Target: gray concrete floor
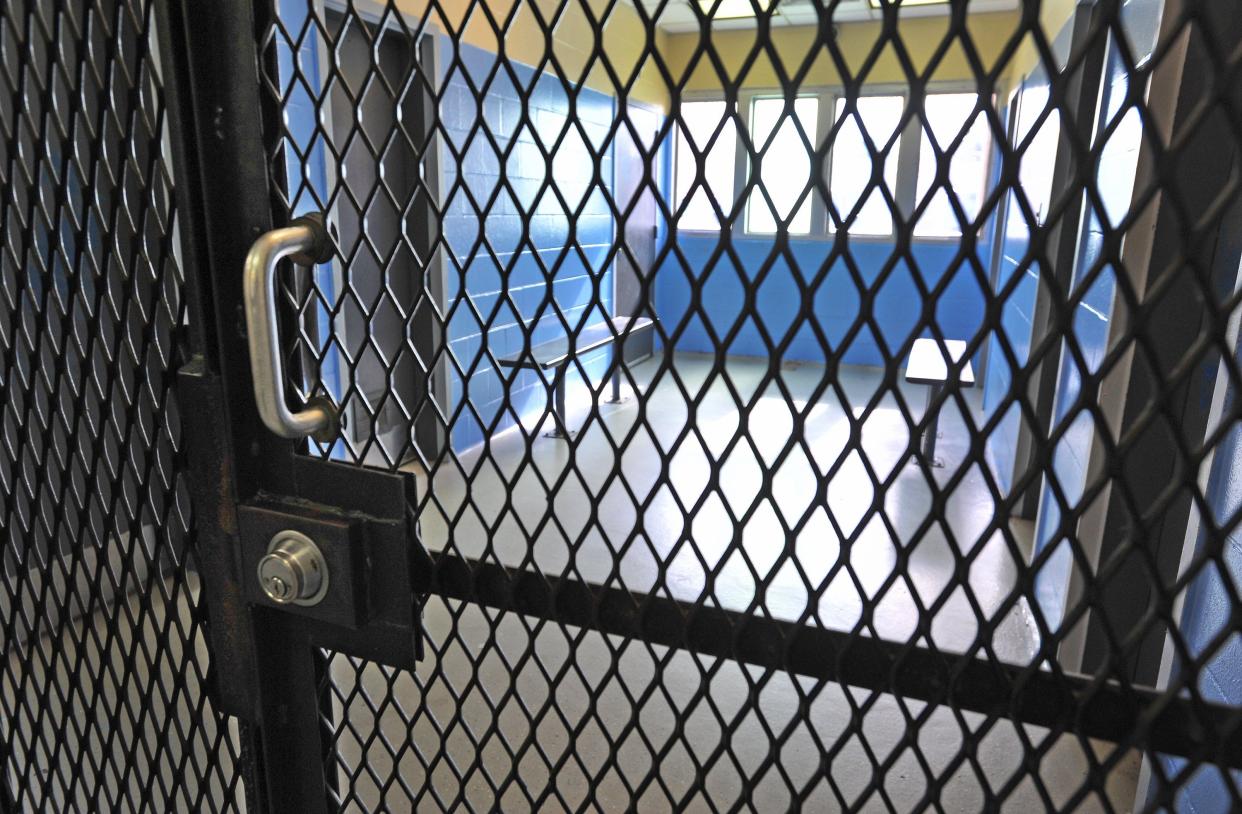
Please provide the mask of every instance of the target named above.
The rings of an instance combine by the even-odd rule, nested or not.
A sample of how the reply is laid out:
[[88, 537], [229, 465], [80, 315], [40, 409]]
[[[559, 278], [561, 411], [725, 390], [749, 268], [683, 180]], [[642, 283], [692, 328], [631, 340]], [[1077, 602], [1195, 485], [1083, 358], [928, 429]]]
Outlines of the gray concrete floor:
[[[457, 603], [434, 601], [425, 609], [429, 657], [415, 672], [398, 672], [338, 655], [331, 659], [338, 761], [349, 780], [345, 811], [526, 811], [595, 810], [810, 810], [909, 811], [930, 794], [943, 812], [978, 811], [985, 807], [984, 788], [999, 789], [1017, 775], [1002, 809], [1027, 813], [1075, 800], [1092, 761], [1112, 764], [1103, 796], [1084, 795], [1077, 811], [1129, 810], [1140, 756], [1071, 737], [1051, 738], [1041, 730], [776, 673]], [[793, 460], [773, 473], [771, 497], [743, 523], [775, 451], [794, 435], [784, 394], [767, 392], [745, 422], [755, 444], [720, 455], [741, 424], [735, 404], [721, 382], [706, 382], [704, 359], [677, 358], [678, 373], [703, 400], [692, 420], [683, 394], [669, 381], [650, 385], [654, 364], [637, 369], [653, 431], [634, 436], [620, 455], [622, 471], [641, 496], [655, 495], [640, 512], [607, 476], [614, 460], [604, 437], [634, 428], [639, 402], [604, 406], [604, 426], [586, 430], [575, 458], [581, 474], [548, 493], [535, 475], [552, 478], [572, 460], [566, 443], [541, 438], [533, 444], [533, 466], [519, 467], [525, 446], [517, 432], [501, 437], [486, 460], [474, 452], [479, 474], [469, 493], [475, 507], [453, 532], [453, 544], [466, 552], [560, 573], [573, 566], [585, 577], [694, 600], [707, 589], [706, 571], [726, 558], [709, 591], [713, 602], [743, 611], [758, 599], [776, 614], [797, 619], [833, 562], [849, 561], [862, 587], [831, 579], [811, 623], [850, 628], [865, 600], [892, 569], [899, 546], [916, 546], [909, 579], [875, 608], [878, 634], [903, 638], [913, 622], [915, 596], [926, 604], [950, 582], [954, 559], [942, 529], [917, 540], [910, 535], [928, 506], [928, 486], [918, 467], [905, 466], [883, 500], [893, 529], [867, 523], [854, 545], [843, 547], [825, 516], [830, 508], [847, 535], [874, 496], [857, 456], [827, 484], [827, 506], [815, 505], [815, 470], [842, 450], [848, 435], [842, 406], [826, 398], [817, 402]], [[150, 770], [176, 810], [189, 810], [202, 779], [184, 770], [180, 746], [156, 737], [167, 726], [190, 728], [203, 689], [200, 675], [171, 703], [149, 696], [149, 686], [170, 687], [184, 657], [202, 667], [207, 658], [201, 637], [194, 636], [192, 653], [178, 653], [178, 636], [155, 665], [137, 658], [123, 687], [80, 685], [67, 700], [49, 696], [44, 714], [18, 721], [36, 746], [12, 759], [33, 761], [43, 787], [30, 797], [52, 811], [81, 803], [101, 759], [133, 771], [103, 778], [130, 808], [141, 809]], [[134, 592], [36, 636], [41, 657], [26, 663], [10, 643], [6, 679], [0, 686], [9, 706], [49, 683], [68, 688], [66, 665], [140, 651], [169, 630], [170, 616], [187, 629], [198, 582], [191, 577], [182, 585], [158, 582], [146, 600]], [[975, 540], [992, 503], [974, 472], [949, 499], [949, 525], [964, 546], [982, 547], [968, 586], [986, 613], [995, 608], [1015, 576], [1016, 562], [1003, 540]], [[861, 431], [866, 454], [883, 478], [905, 444], [905, 423], [887, 403]], [[960, 585], [931, 627], [938, 646], [964, 648], [977, 633]], [[1024, 607], [1008, 613], [993, 642], [1006, 658], [1022, 659], [1035, 644]], [[142, 716], [142, 736], [126, 720], [109, 754], [82, 759], [118, 707]], [[232, 725], [223, 743], [201, 733], [192, 740], [191, 764], [200, 767], [237, 754]], [[809, 365], [781, 374], [796, 405], [811, 392], [822, 371]], [[877, 385], [876, 372], [858, 368], [839, 376], [851, 402], [857, 404]], [[942, 453], [951, 468], [961, 455], [960, 418], [945, 417]], [[744, 399], [759, 375], [757, 363], [736, 359], [728, 370]], [[462, 506], [464, 481], [446, 475], [434, 485], [442, 507]], [[448, 545], [446, 521], [427, 510], [423, 530], [434, 547]], [[139, 737], [156, 751], [150, 768], [125, 751]], [[812, 518], [787, 547], [782, 517]], [[241, 806], [239, 787], [221, 788], [213, 777], [214, 797]], [[670, 439], [691, 422], [700, 433], [674, 452]], [[116, 651], [100, 652], [87, 632], [114, 638]], [[724, 557], [734, 542], [746, 552], [750, 566]], [[1044, 752], [1035, 765], [1023, 765], [1027, 742]], [[755, 577], [774, 574], [772, 588], [759, 597]], [[716, 457], [724, 457], [718, 486], [707, 479]], [[616, 554], [640, 520], [644, 534]], [[536, 529], [551, 504], [557, 524]], [[47, 746], [68, 735], [70, 748], [53, 753]], [[667, 478], [658, 465], [661, 449], [671, 457]], [[1013, 537], [1025, 547], [1030, 531], [1018, 528]], [[967, 745], [972, 759], [957, 762]]]
[[[575, 445], [538, 436], [530, 446], [515, 429], [460, 457], [462, 468], [440, 467], [420, 519], [427, 547], [580, 578], [741, 611], [763, 608], [774, 616], [848, 631], [856, 626], [866, 603], [874, 605], [874, 635], [905, 642], [914, 632], [922, 609], [944, 602], [931, 618], [935, 646], [959, 652], [967, 650], [979, 632], [973, 599], [986, 619], [1000, 618], [990, 643], [1001, 658], [1026, 664], [1037, 648], [1036, 631], [1025, 601], [1000, 614], [1001, 603], [1013, 588], [1019, 562], [1030, 553], [1031, 523], [1014, 522], [1005, 534], [981, 535], [992, 519], [993, 501], [979, 466], [973, 466], [947, 499], [946, 523], [919, 530], [931, 511], [932, 493], [923, 468], [901, 460], [909, 442], [909, 427], [891, 394], [860, 425], [861, 448], [851, 448], [847, 410], [857, 416], [882, 383], [877, 368], [845, 367], [836, 378], [846, 401], [830, 389], [806, 408], [825, 376], [823, 366], [799, 365], [781, 370], [780, 382], [758, 392], [767, 362], [731, 357], [724, 375], [713, 376], [709, 357], [678, 354], [672, 377], [650, 360], [632, 371], [644, 396], [645, 421], [636, 400], [599, 406], [602, 420], [587, 423]], [[963, 460], [968, 437], [955, 406], [942, 411], [938, 454], [947, 465], [934, 474], [942, 484]], [[584, 427], [590, 395], [581, 384], [572, 392], [570, 427]], [[903, 390], [910, 409], [921, 417], [926, 390], [912, 385]], [[973, 556], [968, 585], [953, 585], [959, 556]], [[907, 573], [884, 590], [901, 551], [911, 552]], [[795, 431], [795, 411], [807, 414], [800, 439]], [[968, 403], [978, 413], [979, 392], [968, 390]], [[874, 488], [897, 470], [896, 478], [884, 492]], [[883, 514], [866, 513], [878, 501]], [[755, 404], [744, 416], [738, 404]]]
[[[337, 656], [330, 662], [336, 690], [337, 751], [348, 811], [771, 811], [915, 811], [929, 794], [937, 811], [970, 812], [987, 811], [984, 788], [998, 791], [1017, 776], [999, 808], [1004, 811], [1130, 811], [1140, 756], [1072, 737], [1049, 738], [1047, 731], [939, 708], [928, 713], [922, 704], [793, 677], [591, 633], [536, 623], [515, 615], [494, 615], [476, 606], [435, 602], [426, 610], [431, 656], [413, 675]], [[1104, 796], [1078, 795], [1093, 761], [1112, 761]], [[1045, 750], [1034, 771], [1022, 764], [1025, 742]], [[973, 746], [973, 763], [956, 761], [966, 745]]]
[[[240, 743], [236, 721], [214, 712], [206, 699], [209, 658], [205, 634], [191, 611], [198, 599], [199, 581], [193, 573], [171, 578], [150, 575], [142, 556], [126, 561], [121, 552], [135, 543], [110, 540], [106, 560], [88, 548], [77, 563], [64, 566], [53, 558], [45, 571], [29, 570], [9, 584], [25, 586], [18, 604], [3, 603], [4, 619], [13, 619], [14, 639], [2, 641], [6, 657], [0, 677], [0, 731], [14, 738], [14, 751], [4, 756], [4, 779], [22, 812], [137, 812], [246, 811], [239, 763]], [[110, 582], [126, 574], [125, 591], [113, 591]]]
[[[333, 657], [341, 766], [352, 775], [352, 810], [575, 810], [589, 800], [597, 810], [837, 810], [858, 805], [864, 811], [911, 810], [930, 792], [944, 811], [982, 811], [986, 786], [998, 791], [1017, 773], [1003, 809], [1029, 812], [1074, 801], [1094, 760], [1115, 762], [1104, 796], [1082, 795], [1077, 811], [1130, 810], [1140, 757], [1067, 736], [1050, 741], [1035, 770], [1021, 764], [1025, 743], [1044, 744], [1045, 731], [790, 676], [437, 599], [425, 609], [430, 657], [413, 675]], [[845, 369], [837, 378], [849, 404], [828, 393], [812, 405], [802, 436], [779, 466], [773, 464], [796, 435], [790, 404], [803, 411], [825, 372], [811, 364], [782, 370], [780, 387], [757, 391], [764, 367], [757, 360], [730, 359], [727, 380], [710, 377], [709, 359], [678, 355], [675, 369], [689, 397], [651, 361], [635, 369], [648, 427], [639, 426], [640, 401], [601, 405], [602, 421], [585, 426], [577, 446], [540, 437], [529, 448], [516, 430], [461, 458], [467, 474], [441, 469], [421, 517], [426, 544], [505, 563], [743, 611], [761, 605], [775, 616], [849, 630], [892, 571], [902, 547], [911, 551], [907, 576], [875, 603], [872, 634], [905, 641], [923, 608], [947, 591], [950, 598], [933, 617], [932, 640], [942, 649], [965, 650], [979, 633], [968, 591], [987, 618], [996, 616], [1030, 544], [1029, 523], [981, 539], [993, 503], [980, 471], [972, 470], [948, 499], [948, 528], [963, 553], [976, 551], [968, 585], [951, 586], [957, 557], [944, 527], [914, 534], [930, 508], [931, 492], [922, 468], [907, 463], [881, 496], [888, 523], [863, 517], [877, 495], [858, 450], [826, 483], [826, 503], [816, 489], [850, 439], [846, 409], [857, 413], [881, 381], [872, 368]], [[891, 397], [861, 427], [862, 450], [878, 480], [892, 472], [908, 442], [906, 423]], [[990, 644], [1003, 659], [1026, 662], [1037, 645], [1028, 609], [1022, 603], [1001, 615]], [[966, 442], [961, 417], [950, 408], [942, 420], [940, 482], [961, 462]], [[578, 387], [570, 425], [581, 426], [587, 411], [585, 388]], [[924, 393], [911, 386], [908, 401], [920, 412]], [[615, 460], [633, 494], [611, 477]], [[971, 761], [956, 761], [966, 745], [976, 746]], [[737, 405], [760, 398], [744, 418]], [[679, 445], [675, 440], [686, 426], [697, 430]], [[743, 430], [751, 442], [730, 443]]]

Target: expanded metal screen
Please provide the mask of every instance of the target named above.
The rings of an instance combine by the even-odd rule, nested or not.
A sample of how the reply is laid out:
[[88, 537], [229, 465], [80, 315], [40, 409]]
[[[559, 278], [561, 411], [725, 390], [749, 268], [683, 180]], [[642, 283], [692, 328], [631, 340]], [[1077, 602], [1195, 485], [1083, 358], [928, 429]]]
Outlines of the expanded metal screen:
[[185, 485], [184, 436], [173, 385], [184, 342], [185, 288], [169, 143], [170, 112], [152, 2], [17, 0], [0, 4], [0, 377], [3, 389], [0, 471], [3, 537], [0, 582], [0, 787], [5, 811], [242, 811], [238, 732], [207, 698], [209, 664], [192, 556], [194, 520]]
[[[305, 778], [342, 810], [1225, 810], [1242, 807], [1242, 601], [1239, 597], [1237, 339], [1239, 297], [1242, 22], [1226, 0], [991, 1], [785, 0], [261, 0], [233, 3], [239, 60], [210, 60], [219, 39], [177, 26], [214, 16], [156, 0], [12, 0], [0, 6], [0, 466], [5, 532], [0, 578], [0, 808], [19, 810], [283, 810], [272, 775]], [[321, 212], [335, 247], [330, 263], [281, 270], [280, 291], [290, 401], [326, 398], [340, 411], [336, 440], [307, 442], [301, 455], [411, 475], [408, 515], [428, 562], [370, 563], [360, 573], [416, 566], [421, 662], [400, 670], [337, 648], [320, 652], [316, 767], [259, 765], [286, 719], [305, 707], [271, 671], [317, 643], [294, 609], [251, 611], [238, 585], [201, 589], [195, 555], [214, 580], [252, 580], [232, 502], [265, 499], [287, 512], [261, 471], [262, 443], [233, 456], [225, 438], [199, 485], [221, 513], [194, 513], [184, 449], [207, 428], [182, 419], [173, 375], [194, 354], [221, 404], [242, 392], [231, 355], [246, 321], [212, 252], [256, 234], [220, 235], [211, 205], [192, 230], [182, 210], [218, 195], [213, 173], [259, 178], [254, 166], [196, 165], [249, 117], [216, 108], [211, 65], [256, 71], [271, 180], [276, 222]], [[212, 681], [202, 602], [233, 625], [216, 655], [238, 687]], [[211, 698], [229, 698], [261, 731], [222, 716]], [[306, 637], [283, 643], [262, 625]], [[332, 486], [317, 467], [317, 501]]]
[[921, 10], [887, 2], [389, 2], [281, 0], [261, 33], [271, 155], [284, 217], [322, 211], [337, 245], [334, 261], [284, 277], [290, 388], [340, 406], [341, 437], [305, 454], [415, 474], [421, 487], [410, 509], [435, 565], [425, 584], [426, 659], [412, 673], [329, 653], [322, 695], [329, 785], [346, 810], [780, 810], [1129, 810], [1135, 806], [1238, 806], [1238, 616], [1235, 501], [1237, 248], [1238, 41], [1233, 11], [1209, 2], [957, 3]]

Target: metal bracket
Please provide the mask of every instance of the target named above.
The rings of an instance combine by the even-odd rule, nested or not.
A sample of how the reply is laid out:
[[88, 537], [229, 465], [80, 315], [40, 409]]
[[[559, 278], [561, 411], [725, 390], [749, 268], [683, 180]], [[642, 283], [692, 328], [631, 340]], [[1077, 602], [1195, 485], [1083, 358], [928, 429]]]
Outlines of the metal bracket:
[[[256, 606], [277, 609], [302, 621], [304, 633], [313, 646], [339, 650], [397, 667], [412, 667], [422, 655], [421, 596], [415, 588], [419, 573], [429, 569], [427, 556], [418, 543], [407, 513], [415, 499], [413, 477], [299, 456], [294, 459], [292, 478], [297, 497], [262, 497], [240, 507], [241, 573], [247, 601]], [[329, 588], [315, 604], [280, 603], [267, 596], [255, 575], [258, 564], [267, 554], [274, 536], [289, 532], [299, 533], [314, 541], [322, 556], [325, 571], [331, 574]]]
[[194, 357], [179, 370], [177, 386], [185, 414], [185, 424], [196, 431], [186, 433], [189, 481], [195, 511], [212, 521], [198, 524], [193, 561], [200, 576], [209, 624], [207, 628], [213, 669], [208, 678], [213, 702], [224, 712], [253, 722], [257, 719], [257, 670], [253, 659], [254, 635], [242, 590], [237, 578], [237, 520], [228, 409], [220, 376], [209, 370], [202, 357]]

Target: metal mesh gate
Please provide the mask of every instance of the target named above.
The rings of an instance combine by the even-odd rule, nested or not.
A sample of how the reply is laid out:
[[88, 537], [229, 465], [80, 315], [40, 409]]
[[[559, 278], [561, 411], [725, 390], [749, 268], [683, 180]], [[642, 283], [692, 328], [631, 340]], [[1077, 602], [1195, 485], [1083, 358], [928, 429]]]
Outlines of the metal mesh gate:
[[0, 603], [4, 654], [0, 674], [0, 777], [6, 811], [239, 811], [238, 732], [207, 698], [208, 658], [193, 562], [194, 520], [186, 493], [182, 427], [172, 384], [182, 353], [186, 295], [170, 151], [170, 109], [152, 2], [66, 3], [18, 0], [0, 5], [0, 286], [0, 380], [4, 381], [0, 467], [4, 535]]
[[[1236, 743], [1237, 699], [1209, 688], [1236, 648], [1235, 513], [1213, 492], [1233, 453], [1237, 253], [1219, 233], [1233, 222], [1237, 188], [1237, 34], [1209, 3], [1106, 2], [1063, 10], [1021, 2], [1009, 14], [955, 2], [934, 18], [887, 3], [342, 3], [289, 0], [263, 29], [271, 151], [288, 213], [323, 212], [337, 245], [333, 262], [289, 273], [281, 289], [297, 334], [288, 344], [289, 387], [339, 405], [341, 435], [306, 454], [416, 474], [421, 488], [410, 509], [435, 564], [424, 606], [427, 658], [413, 674], [330, 653], [324, 680], [328, 776], [344, 809], [919, 809], [927, 807], [1120, 810], [1170, 804], [1205, 781], [1236, 806]], [[1230, 610], [1206, 623], [1192, 609], [1205, 591]]]
[[[1236, 451], [1241, 20], [1220, 0], [733, 2], [398, 0], [222, 0], [218, 8], [119, 2], [9, 4], [0, 9], [2, 170], [5, 559], [0, 713], [9, 808], [70, 810], [241, 808], [239, 774], [250, 773], [251, 808], [289, 809], [262, 781], [284, 773], [342, 810], [1222, 810], [1242, 805]], [[277, 494], [291, 480], [317, 494], [299, 505], [381, 505], [350, 473], [401, 474], [400, 513], [415, 531], [411, 557], [358, 568], [372, 580], [412, 570], [416, 623], [417, 666], [388, 667], [367, 624], [330, 625], [257, 598], [247, 523], [288, 509]], [[330, 261], [281, 269], [277, 292], [288, 405], [330, 404], [336, 423], [299, 447], [296, 466], [248, 426], [230, 370], [248, 329], [231, 271], [206, 254], [231, 252], [256, 197], [278, 224], [321, 214], [333, 247]], [[183, 143], [205, 156], [245, 154], [244, 135], [266, 154], [173, 177]], [[219, 403], [200, 382], [178, 396], [198, 421], [181, 422], [170, 375], [222, 370]], [[254, 438], [234, 465], [228, 451], [199, 455], [192, 512], [182, 449]], [[315, 686], [273, 670], [310, 645]], [[278, 743], [308, 707], [314, 744]], [[215, 102], [253, 91], [256, 122]], [[231, 175], [251, 184], [244, 201], [213, 200]], [[213, 625], [211, 683], [196, 561]], [[176, 201], [209, 202], [190, 228]], [[185, 25], [215, 18], [230, 36]], [[312, 752], [314, 767], [271, 760]]]

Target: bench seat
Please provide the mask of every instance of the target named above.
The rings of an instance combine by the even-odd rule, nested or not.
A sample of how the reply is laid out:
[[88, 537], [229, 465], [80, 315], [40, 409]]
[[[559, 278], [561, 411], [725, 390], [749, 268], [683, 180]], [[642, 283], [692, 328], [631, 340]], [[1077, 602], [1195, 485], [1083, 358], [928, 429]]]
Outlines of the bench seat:
[[[556, 426], [547, 436], [566, 439], [574, 434], [566, 426], [565, 372], [570, 362], [575, 358], [626, 339], [653, 331], [655, 323], [652, 319], [641, 317], [615, 316], [582, 328], [576, 335], [572, 344], [567, 335], [531, 346], [529, 352], [525, 349], [496, 358], [497, 363], [500, 367], [548, 370], [554, 371], [553, 383], [554, 389], [553, 415]], [[621, 370], [624, 363], [624, 354], [618, 349], [614, 354], [615, 362], [612, 375], [612, 402], [621, 402]]]
[[[567, 365], [574, 355], [581, 356], [610, 344], [620, 338], [627, 338], [652, 329], [654, 325], [653, 319], [619, 316], [584, 327], [578, 334], [572, 350], [568, 336], [563, 336], [531, 346], [529, 354], [524, 350], [496, 358], [499, 366], [511, 368], [553, 369]], [[628, 329], [629, 333], [624, 337], [615, 336]]]
[[[947, 383], [950, 377], [949, 366], [938, 342], [931, 338], [921, 338], [914, 341], [906, 369], [906, 380], [912, 383], [930, 385], [941, 385]], [[967, 344], [964, 340], [945, 340], [944, 345], [953, 363], [960, 361], [966, 350]], [[957, 381], [964, 387], [974, 387], [975, 379], [972, 366], [969, 359], [958, 373]]]

